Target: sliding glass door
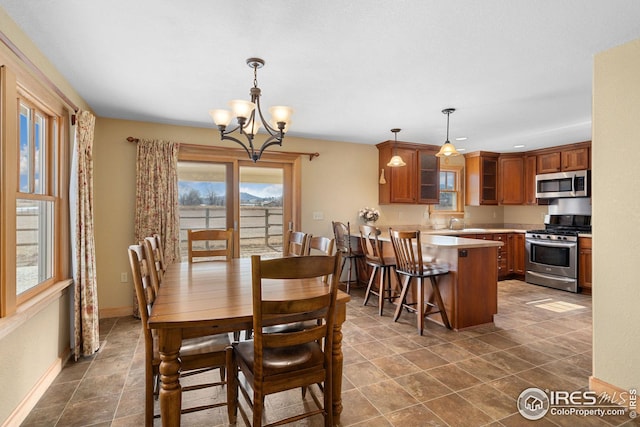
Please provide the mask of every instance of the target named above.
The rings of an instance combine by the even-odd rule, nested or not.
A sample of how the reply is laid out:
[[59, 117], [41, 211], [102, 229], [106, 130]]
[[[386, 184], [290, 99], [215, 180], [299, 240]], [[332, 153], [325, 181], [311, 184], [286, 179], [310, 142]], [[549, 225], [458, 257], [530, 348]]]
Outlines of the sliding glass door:
[[187, 229], [222, 228], [233, 228], [235, 232], [234, 256], [247, 257], [257, 253], [266, 257], [277, 257], [282, 255], [283, 235], [292, 222], [292, 166], [286, 163], [264, 162], [256, 165], [252, 162], [180, 161], [178, 165], [181, 250], [182, 259], [186, 261], [187, 249]]

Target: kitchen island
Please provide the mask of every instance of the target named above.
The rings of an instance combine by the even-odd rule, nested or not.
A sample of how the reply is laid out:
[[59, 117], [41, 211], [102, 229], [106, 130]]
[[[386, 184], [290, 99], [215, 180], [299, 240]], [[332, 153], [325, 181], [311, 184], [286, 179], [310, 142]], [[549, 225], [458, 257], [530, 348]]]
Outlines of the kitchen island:
[[[498, 248], [504, 244], [499, 241], [474, 239], [421, 233], [423, 255], [436, 262], [448, 265], [450, 273], [439, 277], [439, 286], [451, 327], [455, 330], [460, 330], [493, 322], [493, 317], [497, 312], [497, 291], [498, 271], [497, 254]], [[379, 239], [382, 241], [384, 253], [390, 256], [394, 255], [388, 232], [383, 232]], [[432, 291], [430, 285], [425, 284], [425, 298], [430, 299]], [[443, 324], [439, 314], [433, 314], [428, 319]]]

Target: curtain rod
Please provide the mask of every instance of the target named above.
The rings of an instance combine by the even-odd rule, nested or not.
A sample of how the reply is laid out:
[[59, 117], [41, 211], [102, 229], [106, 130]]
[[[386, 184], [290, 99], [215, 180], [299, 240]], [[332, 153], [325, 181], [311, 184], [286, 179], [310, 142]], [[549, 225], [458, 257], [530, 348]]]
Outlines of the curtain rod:
[[[317, 152], [312, 153], [306, 152], [300, 152], [278, 151], [269, 151], [272, 153], [288, 154], [297, 155], [304, 155], [309, 156], [309, 161], [312, 161], [314, 157], [318, 157], [321, 155]], [[223, 148], [226, 150], [233, 152], [245, 152], [245, 150], [239, 148]], [[139, 139], [130, 136], [125, 139], [129, 142], [133, 142], [135, 143], [139, 142]], [[223, 149], [222, 147], [214, 147], [216, 148]], [[200, 146], [193, 144], [189, 144], [195, 146]]]
[[[80, 109], [44, 74], [10, 39], [0, 30], [0, 39], [9, 49], [15, 55], [40, 79], [45, 82], [47, 86], [69, 106], [77, 113]], [[76, 118], [74, 113], [71, 118], [72, 122], [74, 126]]]

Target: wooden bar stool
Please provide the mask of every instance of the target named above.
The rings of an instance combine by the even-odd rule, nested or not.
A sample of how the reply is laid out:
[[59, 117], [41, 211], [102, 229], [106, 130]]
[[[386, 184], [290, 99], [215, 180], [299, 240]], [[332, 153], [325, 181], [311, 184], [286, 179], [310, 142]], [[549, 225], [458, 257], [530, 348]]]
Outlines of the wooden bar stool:
[[[396, 259], [396, 270], [397, 274], [405, 276], [400, 296], [400, 302], [397, 306], [393, 321], [397, 321], [403, 308], [415, 312], [417, 317], [417, 326], [419, 334], [423, 334], [425, 317], [436, 313], [440, 313], [444, 326], [451, 329], [447, 314], [436, 278], [449, 273], [448, 266], [427, 261], [423, 257], [419, 231], [395, 231], [390, 228], [389, 232]], [[417, 302], [408, 304], [406, 301], [407, 293], [414, 278], [417, 282]], [[436, 301], [425, 301], [424, 294], [424, 280], [427, 276], [430, 280], [432, 288], [432, 296]]]
[[349, 262], [349, 267], [346, 285], [346, 292], [350, 294], [350, 287], [351, 283], [352, 271], [355, 267], [355, 276], [356, 284], [359, 283], [357, 260], [365, 257], [359, 247], [353, 247], [351, 238], [350, 223], [345, 224], [341, 222], [333, 221], [332, 225], [334, 232], [336, 251], [341, 253], [342, 258], [341, 275], [347, 261]]
[[[383, 256], [382, 249], [382, 245], [378, 238], [381, 233], [380, 229], [373, 226], [362, 225], [359, 227], [361, 239], [361, 242], [366, 264], [372, 267], [372, 272], [369, 279], [363, 304], [366, 306], [371, 294], [378, 296], [378, 307], [379, 315], [382, 316], [383, 312], [385, 297], [390, 303], [399, 296], [393, 294], [391, 286], [391, 270], [395, 272], [396, 262], [395, 257]], [[377, 274], [379, 278], [377, 288], [373, 285]]]

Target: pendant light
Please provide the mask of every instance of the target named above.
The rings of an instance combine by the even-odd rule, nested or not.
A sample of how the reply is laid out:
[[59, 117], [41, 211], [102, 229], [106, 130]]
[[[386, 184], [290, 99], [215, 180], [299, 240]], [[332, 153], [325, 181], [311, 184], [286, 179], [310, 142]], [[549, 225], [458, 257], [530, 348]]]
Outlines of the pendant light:
[[394, 128], [390, 131], [394, 133], [395, 138], [393, 156], [387, 164], [387, 166], [392, 167], [399, 167], [406, 166], [406, 164], [403, 160], [398, 154], [397, 156], [397, 133], [402, 130], [399, 128]]
[[443, 110], [442, 109], [442, 113], [447, 115], [447, 128], [446, 141], [442, 146], [440, 150], [436, 155], [438, 157], [448, 157], [461, 155], [456, 149], [454, 145], [449, 141], [449, 118], [450, 114], [454, 112], [456, 108], [448, 108]]

